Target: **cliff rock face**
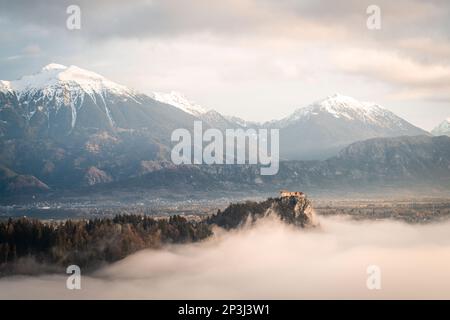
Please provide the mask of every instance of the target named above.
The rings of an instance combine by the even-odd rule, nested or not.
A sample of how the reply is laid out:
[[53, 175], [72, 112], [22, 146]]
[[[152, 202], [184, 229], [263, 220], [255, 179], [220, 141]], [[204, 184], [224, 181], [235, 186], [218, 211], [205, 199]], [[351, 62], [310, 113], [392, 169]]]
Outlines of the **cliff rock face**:
[[208, 224], [215, 224], [226, 229], [231, 229], [236, 228], [248, 222], [254, 222], [259, 219], [271, 215], [276, 215], [282, 221], [286, 223], [295, 225], [303, 228], [310, 227], [314, 227], [318, 225], [310, 200], [304, 195], [300, 196], [291, 196], [275, 198], [270, 198], [262, 202], [253, 202], [249, 201], [244, 203], [232, 204], [223, 211], [219, 211], [207, 220]]
[[18, 194], [23, 192], [28, 193], [38, 193], [48, 191], [50, 188], [44, 183], [37, 178], [31, 175], [20, 175], [6, 167], [0, 165], [0, 194]]
[[274, 199], [272, 204], [270, 210], [279, 216], [285, 222], [303, 227], [307, 227], [316, 226], [317, 224], [316, 218], [310, 201], [304, 196], [291, 196], [287, 197], [282, 197]]
[[104, 171], [95, 167], [90, 167], [87, 171], [84, 177], [84, 180], [85, 184], [90, 186], [101, 183], [107, 183], [112, 181], [112, 179], [110, 175]]

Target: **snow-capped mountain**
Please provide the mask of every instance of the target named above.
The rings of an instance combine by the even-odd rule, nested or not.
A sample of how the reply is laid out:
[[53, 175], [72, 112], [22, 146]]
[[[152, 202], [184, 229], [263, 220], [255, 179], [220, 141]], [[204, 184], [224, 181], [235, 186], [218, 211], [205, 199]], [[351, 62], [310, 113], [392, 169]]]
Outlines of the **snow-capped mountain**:
[[432, 134], [436, 136], [438, 136], [445, 135], [450, 136], [450, 118], [447, 118], [446, 120], [441, 123], [431, 131]]
[[51, 186], [79, 186], [85, 184], [100, 183], [123, 178], [140, 171], [141, 162], [167, 159], [170, 155], [171, 135], [174, 130], [180, 128], [192, 129], [195, 117], [174, 106], [157, 101], [148, 96], [111, 81], [100, 75], [74, 66], [65, 66], [51, 63], [36, 73], [13, 81], [0, 81], [0, 164], [20, 174], [30, 174]]
[[179, 127], [191, 120], [191, 116], [175, 107], [160, 103], [152, 98], [109, 80], [99, 74], [73, 66], [67, 67], [59, 64], [51, 63], [36, 73], [14, 81], [0, 81], [0, 119], [16, 126], [26, 126], [37, 127], [37, 131], [42, 132], [46, 135], [55, 136], [66, 135], [77, 129], [95, 128], [99, 129], [118, 128], [134, 129], [144, 127], [151, 128], [156, 132], [163, 127]]
[[388, 129], [391, 128], [395, 130], [408, 130], [409, 124], [405, 121], [390, 111], [381, 107], [380, 105], [370, 102], [361, 102], [351, 97], [338, 94], [333, 94], [306, 107], [300, 108], [286, 118], [279, 121], [284, 126], [288, 126], [294, 123], [302, 122], [306, 122], [316, 117], [327, 115], [337, 119], [348, 121], [359, 121], [370, 125]]
[[374, 103], [362, 102], [350, 97], [334, 94], [305, 107], [298, 109], [291, 115], [281, 120], [269, 122], [265, 125], [280, 129], [280, 153], [283, 158], [292, 159], [320, 159], [335, 155], [342, 148], [356, 141], [379, 137], [410, 136], [428, 134], [427, 132], [409, 123], [392, 112]]
[[187, 113], [192, 115], [205, 122], [210, 127], [224, 130], [228, 128], [242, 128], [255, 127], [257, 124], [237, 117], [224, 115], [214, 110], [205, 108], [202, 106], [188, 99], [183, 94], [176, 91], [172, 91], [168, 93], [154, 92], [150, 96], [155, 100], [174, 106]]
[[176, 91], [172, 91], [168, 93], [158, 92], [153, 92], [150, 96], [154, 99], [163, 103], [165, 103], [176, 107], [187, 113], [197, 116], [201, 115], [209, 111], [196, 103], [189, 100], [182, 94]]
[[64, 103], [63, 88], [76, 94], [82, 95], [86, 94], [91, 95], [97, 94], [102, 95], [107, 91], [112, 92], [118, 95], [127, 96], [137, 95], [134, 92], [126, 87], [113, 82], [96, 73], [82, 69], [73, 65], [68, 67], [59, 64], [51, 63], [42, 68], [39, 72], [32, 75], [25, 76], [18, 80], [12, 81], [2, 81], [9, 84], [10, 89], [16, 92], [19, 96], [26, 95], [32, 95], [42, 90], [47, 97], [51, 98], [55, 97], [57, 103]]
[[178, 93], [144, 95], [97, 74], [74, 66], [67, 66], [51, 63], [36, 73], [13, 81], [0, 81], [0, 163], [18, 173], [31, 173], [49, 185], [66, 184], [69, 180], [77, 184], [87, 174], [94, 177], [87, 181], [100, 181], [120, 179], [136, 172], [149, 161], [167, 160], [170, 156], [172, 131], [181, 128], [192, 129], [195, 120], [202, 119], [204, 127], [217, 128], [221, 130], [241, 128], [280, 128], [280, 149], [281, 159], [321, 159], [335, 155], [343, 148], [356, 141], [379, 137], [428, 134], [387, 110], [373, 103], [363, 103], [349, 97], [334, 95], [298, 110], [287, 118], [262, 124], [250, 122], [234, 117], [225, 116], [214, 110], [207, 110]]
[[37, 74], [25, 76], [18, 80], [12, 81], [3, 81], [3, 91], [15, 94], [19, 103], [23, 105], [24, 116], [30, 120], [36, 111], [44, 111], [48, 117], [53, 113], [58, 112], [61, 107], [68, 106], [71, 112], [71, 126], [72, 128], [76, 125], [78, 111], [84, 103], [86, 97], [89, 97], [91, 101], [97, 104], [101, 103], [111, 125], [114, 124], [110, 111], [106, 102], [111, 95], [116, 95], [125, 101], [128, 99], [136, 100], [137, 94], [124, 86], [115, 83], [95, 73], [73, 66], [68, 67], [58, 64], [52, 63], [42, 68]]

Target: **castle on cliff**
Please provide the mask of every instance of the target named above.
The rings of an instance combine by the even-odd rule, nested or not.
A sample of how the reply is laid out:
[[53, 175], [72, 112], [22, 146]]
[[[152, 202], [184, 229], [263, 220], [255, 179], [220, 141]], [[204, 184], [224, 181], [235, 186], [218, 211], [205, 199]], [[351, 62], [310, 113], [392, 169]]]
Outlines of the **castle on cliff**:
[[280, 196], [281, 198], [290, 197], [297, 197], [301, 198], [305, 197], [305, 194], [302, 192], [295, 191], [293, 192], [285, 190], [281, 190], [280, 192]]

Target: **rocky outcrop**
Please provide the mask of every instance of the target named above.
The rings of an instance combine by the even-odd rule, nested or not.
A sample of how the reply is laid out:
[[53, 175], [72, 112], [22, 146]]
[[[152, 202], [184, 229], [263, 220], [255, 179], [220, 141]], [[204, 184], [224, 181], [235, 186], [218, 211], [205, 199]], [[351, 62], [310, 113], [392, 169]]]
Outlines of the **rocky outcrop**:
[[294, 196], [282, 197], [274, 199], [272, 204], [270, 210], [281, 218], [285, 222], [303, 227], [309, 227], [318, 225], [311, 202], [304, 196]]
[[0, 165], [0, 194], [9, 194], [19, 195], [27, 193], [38, 193], [48, 191], [50, 188], [44, 183], [37, 178], [31, 175], [24, 175], [18, 174], [10, 169]]
[[18, 175], [13, 178], [9, 182], [6, 188], [6, 193], [14, 194], [16, 195], [26, 193], [36, 193], [48, 191], [50, 188], [44, 183], [35, 177], [31, 175]]
[[109, 174], [102, 170], [97, 168], [98, 167], [91, 166], [87, 171], [84, 177], [84, 183], [87, 185], [91, 186], [97, 184], [103, 183], [107, 183], [112, 181], [112, 177]]
[[236, 228], [248, 222], [252, 223], [259, 219], [269, 216], [274, 215], [282, 221], [286, 223], [295, 225], [303, 228], [310, 227], [314, 227], [318, 225], [310, 200], [304, 195], [302, 196], [291, 196], [275, 198], [270, 198], [262, 202], [253, 202], [249, 201], [244, 203], [231, 204], [223, 211], [219, 211], [206, 221], [210, 224], [214, 224], [226, 229], [231, 229]]

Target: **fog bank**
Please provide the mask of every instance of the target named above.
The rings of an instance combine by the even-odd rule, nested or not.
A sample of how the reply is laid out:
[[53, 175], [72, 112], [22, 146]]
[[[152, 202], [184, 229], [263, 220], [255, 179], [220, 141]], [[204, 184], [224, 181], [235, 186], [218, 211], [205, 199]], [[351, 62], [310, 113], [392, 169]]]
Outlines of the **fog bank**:
[[[202, 243], [172, 246], [159, 250], [143, 250], [88, 276], [82, 275], [81, 290], [66, 290], [66, 275], [49, 275], [37, 277], [11, 277], [0, 279], [0, 299], [28, 298], [89, 299], [103, 298], [108, 299], [124, 298], [137, 299], [289, 299], [336, 298], [340, 299], [355, 298], [369, 299], [392, 298], [450, 298], [450, 222], [433, 225], [411, 225], [395, 222], [356, 222], [341, 218], [320, 218], [321, 228], [314, 230], [297, 229], [272, 219], [261, 221], [255, 226], [232, 232], [217, 230], [214, 237]], [[369, 276], [366, 272], [369, 265], [379, 266], [381, 271], [381, 290], [368, 290], [366, 283]]]

